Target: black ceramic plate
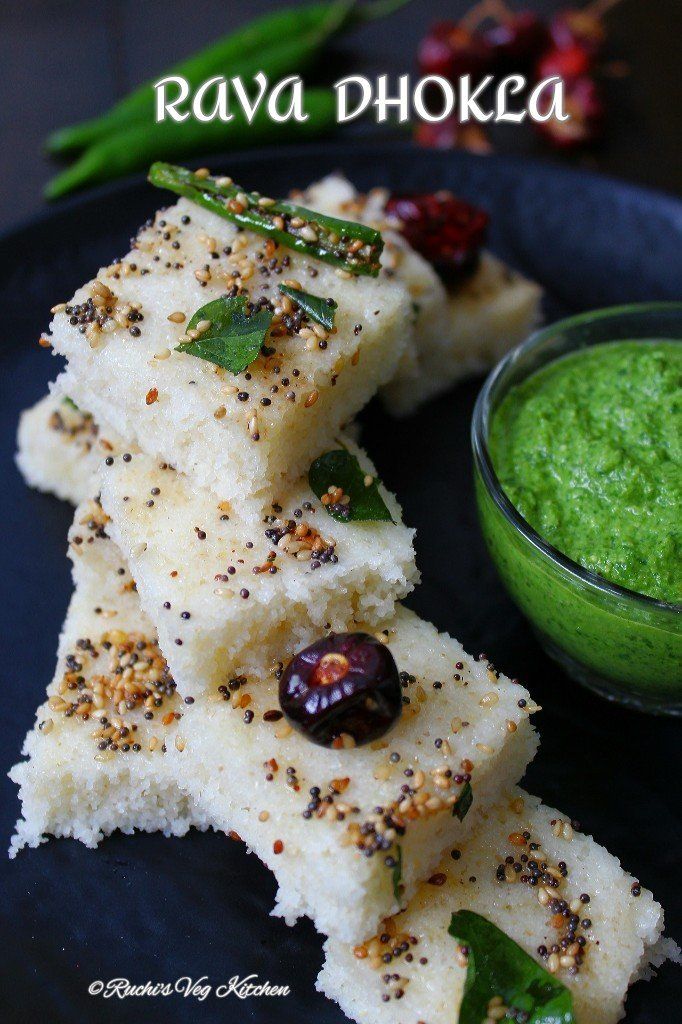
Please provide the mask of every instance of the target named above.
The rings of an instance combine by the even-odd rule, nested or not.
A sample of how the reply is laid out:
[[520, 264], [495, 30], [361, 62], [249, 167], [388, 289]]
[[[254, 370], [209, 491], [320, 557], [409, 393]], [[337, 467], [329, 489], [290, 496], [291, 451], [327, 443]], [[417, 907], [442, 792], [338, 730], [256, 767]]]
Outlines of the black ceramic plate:
[[[339, 1024], [344, 1016], [313, 989], [322, 958], [320, 939], [306, 922], [292, 929], [268, 917], [276, 890], [271, 876], [241, 845], [215, 834], [192, 834], [178, 841], [154, 835], [112, 836], [94, 852], [73, 841], [54, 841], [2, 864], [3, 886], [0, 909], [4, 939], [0, 964], [6, 1020], [192, 1022], [230, 1021]], [[576, 818], [654, 892], [668, 910], [668, 933], [682, 938], [682, 923], [674, 905], [679, 874], [680, 822], [675, 778], [680, 741], [679, 724], [610, 706], [572, 684], [542, 653], [528, 628], [500, 586], [479, 537], [472, 498], [468, 424], [479, 382], [471, 382], [430, 405], [411, 420], [391, 424], [377, 405], [364, 413], [364, 440], [387, 484], [400, 496], [407, 522], [418, 527], [418, 553], [424, 581], [409, 602], [413, 608], [459, 638], [471, 652], [486, 651], [505, 672], [522, 678], [545, 710], [539, 718], [543, 746], [527, 777], [527, 787]], [[341, 167], [363, 188], [379, 183], [403, 189], [449, 187], [486, 207], [492, 215], [492, 248], [546, 287], [549, 316], [630, 300], [681, 299], [682, 207], [675, 200], [587, 174], [519, 161], [382, 146], [355, 151], [330, 146], [237, 157], [228, 166], [237, 179], [275, 194]], [[99, 266], [126, 250], [128, 238], [163, 198], [140, 179], [70, 202], [0, 241], [1, 387], [2, 484], [0, 518], [5, 534], [0, 550], [4, 705], [0, 749], [4, 773], [19, 757], [21, 743], [53, 670], [54, 651], [71, 588], [64, 544], [71, 511], [59, 502], [26, 489], [11, 461], [18, 412], [41, 396], [59, 367], [35, 341], [48, 322], [50, 305], [66, 297]], [[104, 1002], [87, 995], [92, 980], [125, 977], [134, 982], [171, 982], [182, 976], [218, 983], [238, 973], [291, 986], [291, 996], [274, 1000], [143, 998]], [[679, 1001], [679, 976], [669, 964], [652, 984], [636, 986], [627, 1004], [629, 1024], [671, 1021]], [[14, 787], [3, 777], [1, 841], [6, 848], [18, 811]]]

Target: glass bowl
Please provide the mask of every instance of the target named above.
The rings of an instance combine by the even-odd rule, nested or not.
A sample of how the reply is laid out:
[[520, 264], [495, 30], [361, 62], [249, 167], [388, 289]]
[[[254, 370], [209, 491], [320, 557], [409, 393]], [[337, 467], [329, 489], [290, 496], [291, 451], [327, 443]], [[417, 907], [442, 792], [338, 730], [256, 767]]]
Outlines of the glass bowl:
[[682, 303], [658, 303], [611, 308], [572, 317], [537, 332], [505, 357], [490, 374], [478, 398], [473, 416], [472, 435], [476, 496], [481, 527], [492, 558], [509, 593], [531, 623], [544, 649], [571, 677], [605, 697], [649, 712], [682, 715], [682, 605], [668, 604], [613, 584], [571, 560], [538, 535], [507, 498], [494, 471], [488, 447], [491, 416], [509, 390], [549, 362], [581, 348], [615, 340], [682, 340]]

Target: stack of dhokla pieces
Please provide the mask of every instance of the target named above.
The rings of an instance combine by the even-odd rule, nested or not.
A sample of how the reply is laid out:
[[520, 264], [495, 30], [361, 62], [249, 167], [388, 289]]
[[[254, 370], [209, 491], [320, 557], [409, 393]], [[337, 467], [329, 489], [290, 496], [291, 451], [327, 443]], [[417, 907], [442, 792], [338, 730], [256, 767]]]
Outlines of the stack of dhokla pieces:
[[[19, 464], [29, 483], [79, 504], [68, 539], [75, 589], [59, 643], [57, 671], [13, 775], [23, 808], [11, 852], [53, 836], [74, 836], [92, 847], [114, 829], [183, 834], [191, 825], [237, 834], [274, 872], [278, 881], [277, 913], [290, 922], [306, 914], [328, 938], [319, 986], [356, 1020], [453, 1022], [472, 995], [464, 983], [476, 957], [480, 1019], [498, 1020], [510, 1006], [525, 1013], [534, 997], [571, 1002], [578, 1022], [617, 1021], [629, 982], [660, 955], [663, 910], [608, 853], [555, 812], [514, 787], [537, 748], [529, 717], [537, 709], [527, 691], [398, 604], [417, 582], [412, 539], [395, 501], [344, 427], [378, 388], [404, 411], [522, 335], [537, 315], [538, 289], [486, 256], [450, 290], [384, 217], [379, 193], [365, 203], [340, 179], [328, 180], [308, 193], [319, 212], [243, 192], [229, 180], [162, 167], [155, 175], [184, 196], [141, 229], [128, 253], [55, 309], [48, 340], [68, 364], [47, 398], [21, 418]], [[282, 696], [297, 664], [298, 684], [340, 698], [336, 720], [322, 697], [295, 710]], [[374, 665], [384, 666], [381, 685], [343, 713]]]

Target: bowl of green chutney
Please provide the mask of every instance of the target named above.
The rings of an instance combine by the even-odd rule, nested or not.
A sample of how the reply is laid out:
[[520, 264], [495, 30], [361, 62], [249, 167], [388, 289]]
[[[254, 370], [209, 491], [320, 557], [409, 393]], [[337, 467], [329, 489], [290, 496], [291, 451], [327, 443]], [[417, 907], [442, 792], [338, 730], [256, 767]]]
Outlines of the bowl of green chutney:
[[505, 357], [491, 373], [477, 399], [472, 426], [476, 498], [480, 523], [489, 552], [508, 591], [532, 625], [545, 650], [573, 678], [605, 697], [649, 712], [682, 715], [682, 303], [655, 303], [605, 309], [569, 318], [537, 332]]

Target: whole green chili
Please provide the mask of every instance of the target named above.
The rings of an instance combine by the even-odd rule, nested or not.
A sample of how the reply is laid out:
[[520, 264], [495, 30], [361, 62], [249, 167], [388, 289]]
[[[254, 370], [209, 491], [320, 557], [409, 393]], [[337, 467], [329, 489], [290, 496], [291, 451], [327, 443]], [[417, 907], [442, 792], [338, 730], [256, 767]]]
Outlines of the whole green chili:
[[381, 234], [369, 226], [321, 214], [285, 200], [276, 201], [245, 190], [228, 178], [210, 176], [207, 172], [199, 175], [190, 170], [157, 161], [149, 170], [149, 182], [181, 195], [242, 227], [264, 235], [293, 250], [311, 255], [355, 275], [378, 276], [383, 242]]
[[84, 149], [136, 124], [144, 124], [148, 127], [153, 123], [155, 110], [154, 81], [170, 75], [184, 77], [192, 90], [196, 88], [215, 75], [249, 77], [261, 70], [272, 80], [290, 73], [300, 73], [318, 54], [321, 47], [332, 35], [349, 26], [385, 16], [411, 0], [375, 0], [358, 8], [355, 0], [335, 0], [331, 3], [305, 4], [268, 13], [229, 34], [138, 87], [99, 117], [59, 129], [49, 135], [46, 145], [49, 152], [64, 154]]
[[271, 122], [264, 107], [259, 110], [249, 125], [243, 112], [236, 112], [233, 120], [226, 123], [215, 121], [200, 123], [190, 119], [184, 123], [164, 122], [148, 125], [137, 125], [91, 147], [72, 165], [48, 182], [44, 193], [47, 199], [56, 199], [84, 186], [100, 183], [146, 168], [162, 153], [172, 156], [186, 156], [213, 151], [232, 151], [272, 142], [293, 142], [317, 137], [335, 128], [335, 100], [332, 91], [320, 89], [307, 89], [305, 95], [305, 111], [308, 115], [308, 121]]

